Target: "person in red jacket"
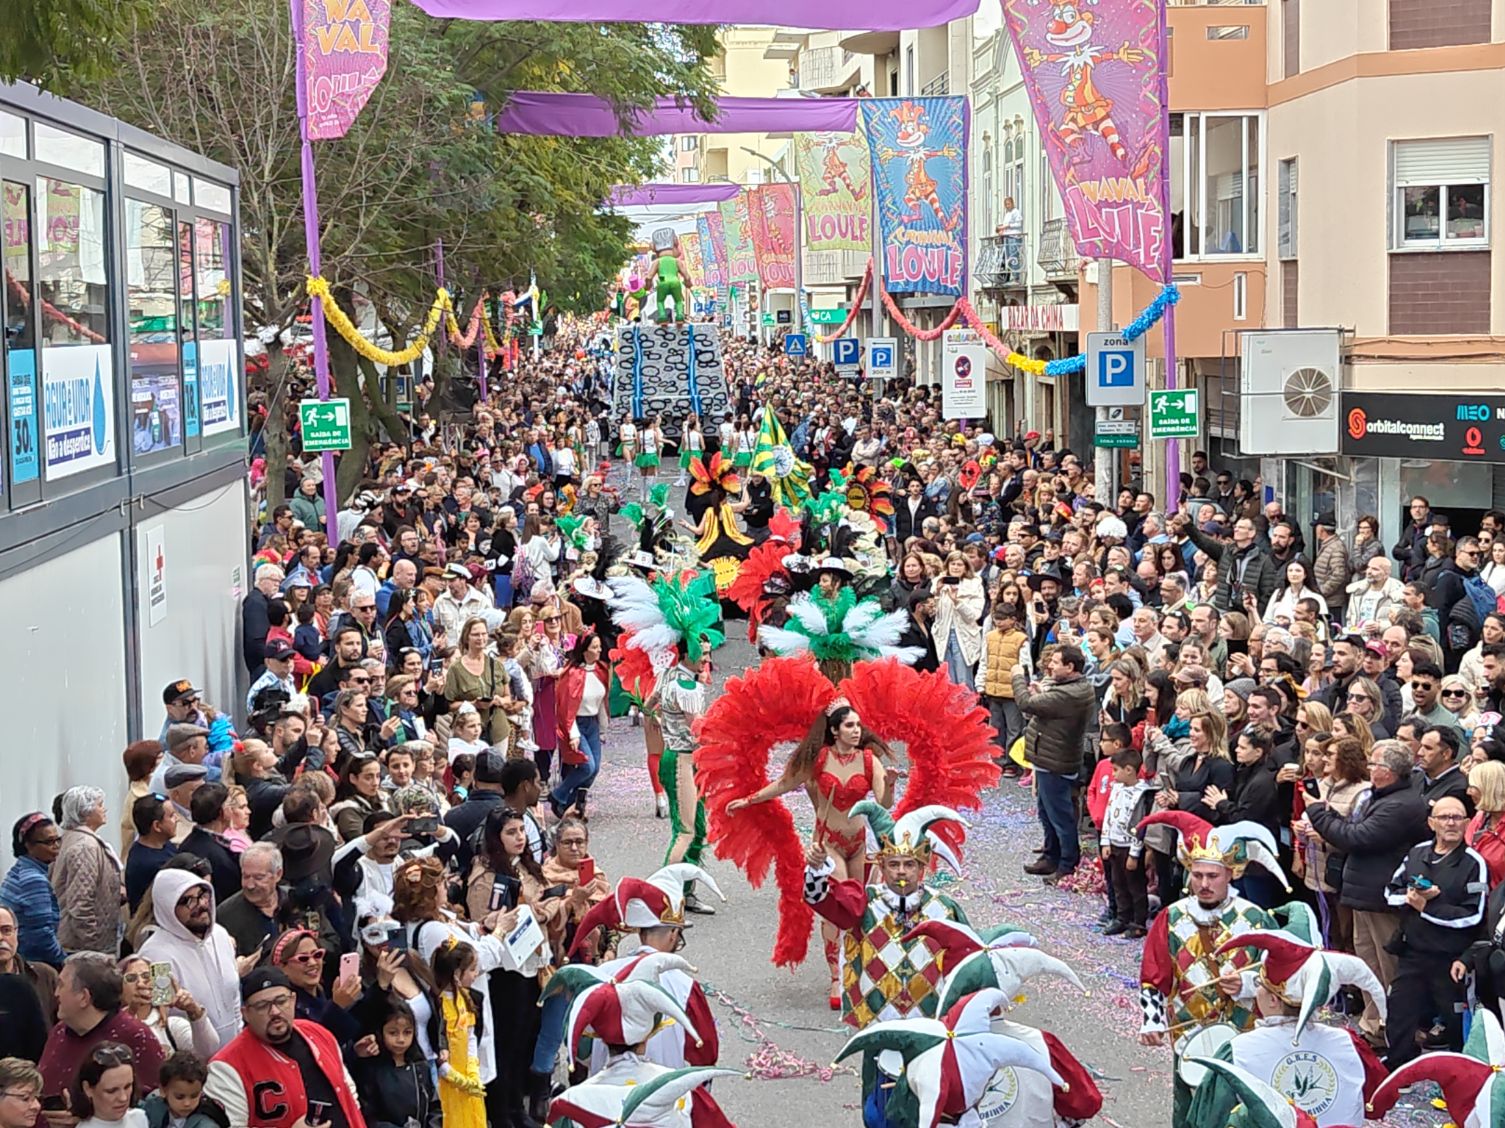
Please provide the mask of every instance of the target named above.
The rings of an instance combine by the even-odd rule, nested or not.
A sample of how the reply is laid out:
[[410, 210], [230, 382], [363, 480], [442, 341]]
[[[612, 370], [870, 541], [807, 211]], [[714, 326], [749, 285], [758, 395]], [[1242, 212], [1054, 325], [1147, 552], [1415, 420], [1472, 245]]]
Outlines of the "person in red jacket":
[[580, 635], [568, 653], [565, 666], [556, 684], [556, 715], [562, 770], [561, 782], [550, 794], [550, 804], [557, 816], [572, 806], [579, 815], [584, 815], [588, 790], [600, 769], [603, 737], [607, 722], [611, 672], [603, 660], [604, 644], [599, 635], [592, 632]]
[[367, 1128], [356, 1096], [356, 1087], [344, 1065], [338, 1043], [329, 1031], [311, 1022], [294, 1018], [295, 993], [286, 975], [278, 968], [257, 968], [240, 980], [244, 1029], [212, 1058], [205, 1094], [219, 1101], [228, 1115], [230, 1128], [292, 1128], [296, 1124], [321, 1124], [331, 1128]]

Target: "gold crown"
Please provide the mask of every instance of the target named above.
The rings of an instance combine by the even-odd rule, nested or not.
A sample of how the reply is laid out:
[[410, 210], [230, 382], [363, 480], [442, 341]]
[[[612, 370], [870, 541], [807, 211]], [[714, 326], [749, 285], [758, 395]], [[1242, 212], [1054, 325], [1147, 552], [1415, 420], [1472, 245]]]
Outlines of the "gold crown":
[[1182, 855], [1185, 860], [1184, 865], [1189, 866], [1196, 862], [1212, 862], [1231, 869], [1236, 863], [1238, 850], [1236, 846], [1226, 851], [1204, 842], [1199, 838], [1187, 839], [1183, 837]]
[[916, 841], [912, 840], [910, 833], [906, 831], [898, 840], [888, 836], [880, 837], [880, 848], [876, 855], [879, 860], [890, 858], [910, 858], [928, 865], [933, 849], [928, 835], [921, 833]]

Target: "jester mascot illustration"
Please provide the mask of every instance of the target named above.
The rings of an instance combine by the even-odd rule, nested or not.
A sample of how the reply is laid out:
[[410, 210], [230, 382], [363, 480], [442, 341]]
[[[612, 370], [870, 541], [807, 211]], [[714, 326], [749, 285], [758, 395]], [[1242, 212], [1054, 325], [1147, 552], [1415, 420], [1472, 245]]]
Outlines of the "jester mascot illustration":
[[1124, 145], [1113, 117], [1114, 103], [1098, 86], [1093, 78], [1097, 67], [1115, 61], [1132, 67], [1147, 60], [1146, 52], [1125, 42], [1113, 52], [1093, 44], [1095, 14], [1084, 9], [1097, 0], [1061, 0], [1053, 3], [1044, 38], [1053, 50], [1043, 52], [1031, 46], [1024, 49], [1025, 61], [1033, 68], [1043, 62], [1060, 63], [1067, 80], [1058, 98], [1064, 110], [1058, 125], [1052, 125], [1050, 134], [1067, 154], [1069, 168], [1087, 160], [1086, 138], [1095, 134], [1107, 145], [1114, 158], [1126, 166], [1132, 180], [1144, 177], [1154, 150], [1149, 145], [1135, 158]]
[[[694, 283], [682, 259], [679, 237], [671, 228], [662, 228], [653, 232], [652, 239], [656, 282], [655, 291], [657, 310], [657, 320], [661, 323], [667, 320], [676, 323], [688, 315], [687, 289]], [[673, 314], [668, 313], [668, 301], [673, 298]]]
[[1229, 940], [1257, 930], [1279, 927], [1272, 914], [1237, 895], [1230, 885], [1253, 862], [1275, 874], [1289, 888], [1276, 856], [1276, 846], [1267, 828], [1249, 821], [1215, 827], [1187, 811], [1161, 811], [1141, 821], [1139, 829], [1158, 824], [1171, 825], [1179, 834], [1179, 860], [1187, 872], [1190, 895], [1169, 905], [1156, 919], [1145, 941], [1141, 964], [1142, 1044], [1160, 1046], [1169, 1039], [1173, 1052], [1173, 1125], [1177, 1128], [1193, 1128], [1189, 1116], [1193, 1088], [1179, 1070], [1184, 1056], [1210, 1056], [1211, 1050], [1254, 1026], [1255, 981], [1251, 948], [1224, 948]]
[[[659, 763], [659, 776], [667, 796], [672, 837], [664, 862], [700, 864], [706, 844], [706, 811], [697, 786], [693, 762], [695, 723], [709, 708], [710, 652], [724, 640], [714, 578], [709, 572], [691, 576], [662, 577], [651, 584], [631, 576], [611, 580], [613, 619], [624, 633], [624, 646], [645, 651], [658, 675], [649, 707], [657, 712], [665, 746]], [[692, 880], [685, 889], [685, 908], [692, 913], [714, 916], [715, 908], [697, 898]]]
[[[1355, 986], [1368, 995], [1384, 1018], [1386, 993], [1373, 972], [1355, 956], [1321, 949], [1320, 929], [1310, 907], [1299, 902], [1274, 911], [1288, 919], [1283, 930], [1252, 932], [1226, 942], [1218, 954], [1242, 948], [1254, 948], [1265, 955], [1256, 972], [1258, 1024], [1207, 1055], [1218, 1061], [1230, 1063], [1268, 1085], [1296, 1109], [1311, 1116], [1318, 1128], [1357, 1125], [1365, 1118], [1365, 1107], [1387, 1075], [1383, 1064], [1355, 1029], [1312, 1021], [1318, 1012], [1344, 987]], [[1188, 1117], [1195, 1128], [1224, 1128], [1241, 1096], [1225, 1074], [1205, 1074], [1205, 1067], [1188, 1059], [1182, 1069], [1199, 1071], [1189, 1079], [1198, 1082]]]
[[855, 202], [863, 200], [868, 186], [854, 182], [847, 162], [841, 158], [839, 151], [841, 145], [852, 142], [851, 133], [817, 132], [812, 135], [812, 142], [821, 148], [822, 162], [821, 174], [823, 185], [815, 195], [822, 196], [837, 194], [841, 186], [845, 186]]
[[938, 184], [927, 172], [927, 161], [938, 158], [956, 159], [960, 151], [951, 145], [936, 150], [925, 146], [930, 126], [922, 104], [906, 100], [889, 113], [898, 121], [895, 137], [897, 149], [879, 148], [879, 159], [886, 161], [902, 159], [906, 164], [904, 204], [910, 209], [902, 218], [907, 221], [918, 221], [922, 215], [922, 206], [927, 204], [946, 231], [955, 231], [962, 219], [964, 201], [959, 201], [951, 216], [945, 213], [938, 195]]

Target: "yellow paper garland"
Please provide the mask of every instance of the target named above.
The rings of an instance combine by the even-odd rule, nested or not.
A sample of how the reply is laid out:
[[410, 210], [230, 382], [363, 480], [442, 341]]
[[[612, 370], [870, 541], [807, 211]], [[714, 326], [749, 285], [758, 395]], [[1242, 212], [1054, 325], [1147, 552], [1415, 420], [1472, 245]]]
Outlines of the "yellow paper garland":
[[[395, 351], [384, 349], [365, 338], [335, 300], [328, 280], [320, 276], [309, 276], [306, 281], [306, 291], [310, 298], [321, 301], [327, 322], [358, 354], [373, 363], [389, 367], [409, 364], [421, 356], [442, 321], [451, 340], [461, 342], [474, 340], [474, 319], [471, 333], [462, 335], [454, 311], [453, 302], [447, 289], [439, 287], [420, 333], [404, 349]], [[487, 356], [494, 356], [502, 350], [482, 303], [478, 303], [475, 317], [479, 317]]]

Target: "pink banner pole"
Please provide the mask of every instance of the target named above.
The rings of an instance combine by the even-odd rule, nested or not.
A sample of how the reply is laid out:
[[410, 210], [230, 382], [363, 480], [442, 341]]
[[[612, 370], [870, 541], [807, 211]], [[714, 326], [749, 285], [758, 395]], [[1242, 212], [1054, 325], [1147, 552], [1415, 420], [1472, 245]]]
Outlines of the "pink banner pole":
[[[1161, 194], [1164, 223], [1163, 254], [1165, 286], [1172, 285], [1174, 252], [1171, 228], [1170, 133], [1168, 36], [1166, 0], [1158, 0], [1159, 48], [1158, 68], [1161, 117], [1160, 131], [1161, 149]], [[1174, 390], [1178, 385], [1176, 372], [1175, 303], [1170, 303], [1165, 310], [1163, 328], [1167, 390]], [[1179, 477], [1180, 473], [1179, 440], [1168, 440], [1166, 451], [1166, 481], [1164, 503], [1168, 512], [1179, 500]]]
[[[295, 50], [296, 103], [301, 142], [301, 179], [306, 243], [310, 274], [318, 278], [322, 273], [319, 233], [319, 221], [313, 149], [308, 133], [308, 91], [303, 0], [290, 0], [291, 27]], [[321, 402], [330, 399], [330, 378], [323, 301], [311, 298], [309, 303], [317, 390]], [[326, 511], [326, 535], [330, 545], [338, 545], [338, 516], [339, 500], [335, 477], [335, 461], [332, 451], [322, 454], [323, 488]]]

